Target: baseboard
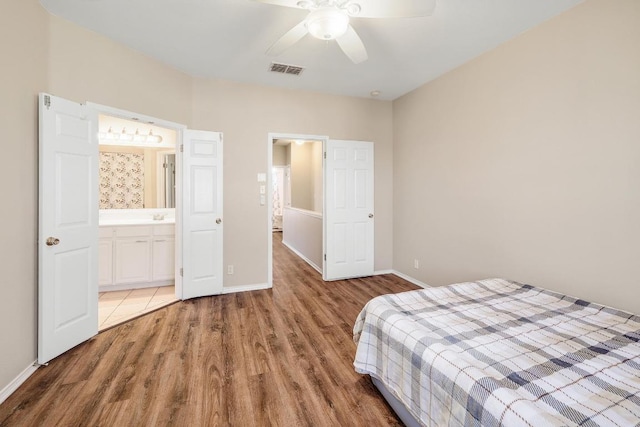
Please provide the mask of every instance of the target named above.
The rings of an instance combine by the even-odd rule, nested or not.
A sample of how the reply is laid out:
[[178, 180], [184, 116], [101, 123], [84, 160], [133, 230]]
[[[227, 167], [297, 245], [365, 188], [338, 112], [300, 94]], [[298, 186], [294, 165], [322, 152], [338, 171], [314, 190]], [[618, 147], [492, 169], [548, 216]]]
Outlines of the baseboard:
[[374, 272], [374, 275], [379, 275], [394, 274], [394, 270], [388, 269], [390, 270], [379, 270]]
[[302, 254], [297, 250], [288, 244], [283, 241], [283, 244], [289, 249], [306, 262], [313, 268], [321, 274], [323, 274], [322, 268], [319, 267], [305, 256]]
[[416, 285], [423, 288], [430, 288], [431, 286], [412, 277], [398, 271], [394, 270], [393, 269], [392, 274], [393, 274]]
[[2, 404], [11, 394], [17, 390], [19, 386], [23, 384], [38, 368], [35, 361], [26, 368], [13, 380], [6, 386], [0, 391], [0, 404]]
[[99, 286], [99, 292], [106, 292], [128, 290], [141, 289], [146, 288], [159, 287], [170, 286], [175, 284], [175, 280], [151, 282], [146, 282], [126, 284], [107, 285]]
[[261, 290], [272, 288], [272, 286], [267, 283], [260, 283], [262, 284], [245, 285], [224, 287], [222, 294], [228, 294], [232, 293], [252, 291]]

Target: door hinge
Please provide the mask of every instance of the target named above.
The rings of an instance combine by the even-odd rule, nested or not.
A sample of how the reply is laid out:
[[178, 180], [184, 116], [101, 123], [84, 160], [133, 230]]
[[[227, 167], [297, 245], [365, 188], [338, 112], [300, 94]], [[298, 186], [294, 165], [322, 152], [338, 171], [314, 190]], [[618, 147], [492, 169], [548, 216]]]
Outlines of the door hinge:
[[168, 165], [167, 163], [163, 163], [163, 168], [166, 169], [167, 169]]
[[180, 276], [183, 277], [183, 268], [180, 268]]
[[326, 151], [322, 154], [324, 154], [324, 159], [328, 158], [327, 157], [327, 155]]
[[51, 99], [49, 95], [45, 95], [44, 98], [44, 105], [49, 109], [51, 105]]
[[180, 152], [184, 152], [184, 144], [181, 144], [180, 147]]
[[326, 262], [327, 258], [326, 254], [324, 254], [324, 255], [324, 259]]

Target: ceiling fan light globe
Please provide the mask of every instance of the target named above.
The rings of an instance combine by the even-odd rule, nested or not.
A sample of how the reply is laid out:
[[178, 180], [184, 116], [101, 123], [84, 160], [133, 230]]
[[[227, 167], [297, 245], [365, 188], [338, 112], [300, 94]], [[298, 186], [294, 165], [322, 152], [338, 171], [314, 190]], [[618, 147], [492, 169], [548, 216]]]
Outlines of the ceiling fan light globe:
[[322, 8], [311, 12], [306, 19], [307, 30], [313, 37], [323, 40], [332, 40], [340, 37], [345, 34], [349, 26], [349, 17], [344, 11], [333, 8]]

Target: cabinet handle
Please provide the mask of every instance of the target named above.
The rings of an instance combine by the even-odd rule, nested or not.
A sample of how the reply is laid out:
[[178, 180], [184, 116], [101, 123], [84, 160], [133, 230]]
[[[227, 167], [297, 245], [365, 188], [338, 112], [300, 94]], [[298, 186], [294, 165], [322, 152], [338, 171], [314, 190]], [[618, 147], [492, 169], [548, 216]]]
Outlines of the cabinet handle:
[[147, 241], [145, 240], [138, 240], [134, 242], [138, 243], [147, 243]]
[[153, 240], [156, 242], [164, 242], [167, 240], [163, 239], [161, 240]]

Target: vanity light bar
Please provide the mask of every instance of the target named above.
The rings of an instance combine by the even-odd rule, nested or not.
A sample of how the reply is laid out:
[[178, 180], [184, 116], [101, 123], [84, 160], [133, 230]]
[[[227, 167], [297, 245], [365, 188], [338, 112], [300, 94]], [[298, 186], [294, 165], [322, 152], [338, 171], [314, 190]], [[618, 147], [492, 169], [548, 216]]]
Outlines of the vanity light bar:
[[113, 131], [110, 126], [107, 132], [102, 132], [98, 133], [99, 140], [107, 141], [132, 142], [161, 143], [163, 139], [161, 136], [153, 134], [153, 130], [149, 130], [149, 134], [140, 134], [137, 128], [134, 134], [128, 133], [126, 132], [126, 128], [122, 128], [122, 132], [118, 133]]

